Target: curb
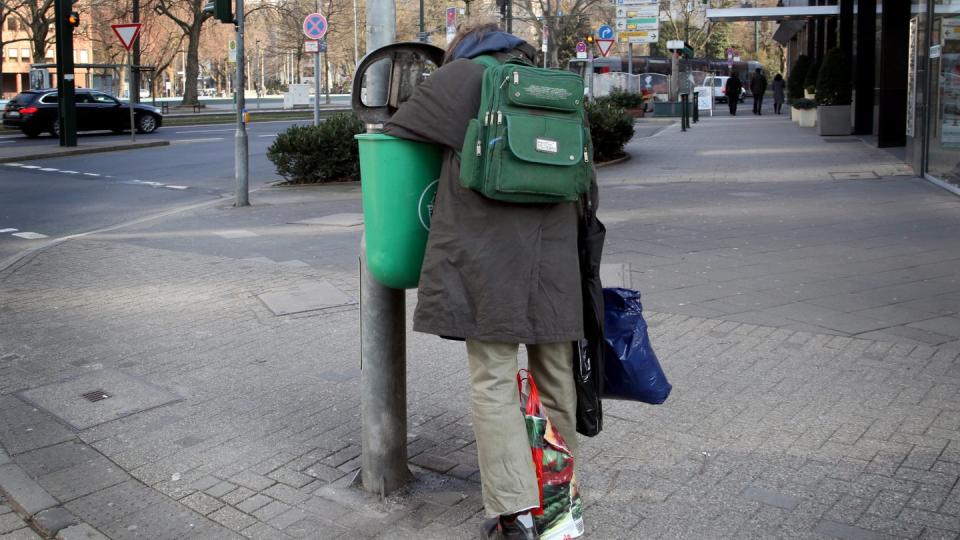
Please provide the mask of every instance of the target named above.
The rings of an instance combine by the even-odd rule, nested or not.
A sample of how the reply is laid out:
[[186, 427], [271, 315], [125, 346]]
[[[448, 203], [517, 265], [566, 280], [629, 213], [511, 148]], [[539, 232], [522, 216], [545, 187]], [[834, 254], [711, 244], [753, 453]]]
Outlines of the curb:
[[603, 162], [599, 163], [595, 163], [595, 168], [603, 168], [609, 166], [620, 164], [630, 160], [631, 156], [628, 152], [624, 156], [616, 159]]
[[165, 140], [138, 143], [134, 143], [116, 146], [99, 146], [78, 148], [74, 148], [66, 150], [58, 150], [8, 157], [0, 157], [0, 163], [6, 163], [51, 158], [65, 157], [79, 155], [110, 152], [124, 150], [166, 146], [170, 145], [170, 141]]
[[[35, 532], [45, 538], [55, 538], [62, 531], [71, 531], [70, 535], [63, 538], [88, 538], [92, 539], [105, 538], [88, 525], [80, 521], [32, 478], [6, 454], [5, 450], [0, 449], [0, 491], [15, 512], [24, 519]], [[83, 531], [86, 536], [75, 536], [72, 531]]]

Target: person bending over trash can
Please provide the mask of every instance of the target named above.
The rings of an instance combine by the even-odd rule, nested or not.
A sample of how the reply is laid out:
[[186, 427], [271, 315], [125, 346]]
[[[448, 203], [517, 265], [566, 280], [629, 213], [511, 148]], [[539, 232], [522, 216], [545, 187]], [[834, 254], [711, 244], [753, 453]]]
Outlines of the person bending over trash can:
[[[442, 168], [418, 290], [413, 330], [465, 341], [471, 382], [472, 415], [478, 453], [483, 501], [487, 518], [481, 530], [485, 538], [538, 538], [530, 512], [540, 506], [540, 493], [517, 388], [518, 344], [526, 344], [530, 367], [551, 420], [574, 453], [576, 448], [576, 394], [572, 372], [572, 342], [583, 338], [582, 301], [577, 245], [578, 202], [522, 204], [493, 199], [460, 184], [461, 155], [470, 121], [478, 116], [483, 76], [488, 67], [473, 58], [490, 55], [501, 63], [514, 57], [533, 66], [537, 49], [516, 36], [499, 31], [494, 23], [462, 27], [447, 49], [443, 65], [421, 84], [384, 127], [387, 135], [445, 146]], [[557, 156], [557, 141], [537, 140], [536, 149], [545, 158], [567, 159], [567, 155]], [[591, 165], [586, 183], [592, 204], [596, 205], [596, 184]], [[573, 101], [582, 108], [582, 92]], [[478, 138], [477, 156], [483, 152]], [[568, 160], [580, 160], [579, 152]]]

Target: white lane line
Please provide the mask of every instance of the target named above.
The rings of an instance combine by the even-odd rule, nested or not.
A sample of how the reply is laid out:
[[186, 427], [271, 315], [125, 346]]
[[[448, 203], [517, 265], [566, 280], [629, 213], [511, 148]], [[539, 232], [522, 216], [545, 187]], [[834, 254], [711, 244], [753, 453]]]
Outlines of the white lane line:
[[167, 185], [163, 187], [165, 187], [169, 189], [181, 190], [185, 190], [188, 189], [188, 186], [174, 185]]
[[25, 239], [39, 239], [46, 238], [49, 236], [38, 233], [32, 232], [22, 232], [18, 233], [15, 233], [11, 235]]
[[21, 167], [24, 165], [20, 163], [7, 163], [4, 165], [14, 167]]
[[40, 166], [30, 165], [21, 165], [22, 168], [29, 169], [38, 169], [42, 168]]
[[7, 140], [2, 140], [4, 141], [0, 141], [0, 144], [7, 144], [16, 142], [17, 141]]
[[78, 171], [66, 170], [61, 170], [60, 172], [64, 174], [79, 174], [79, 172]]
[[82, 173], [83, 175], [95, 177], [99, 177], [102, 175], [95, 173]]
[[16, 232], [20, 229], [12, 228], [7, 228], [3, 229], [0, 229], [0, 233]]
[[181, 131], [173, 132], [176, 134], [183, 134], [202, 133], [206, 133], [227, 132], [234, 131], [234, 127], [229, 129], [219, 129], [203, 130]]
[[55, 168], [54, 168], [41, 168], [40, 171], [49, 172], [54, 172], [59, 170]]
[[225, 139], [222, 136], [217, 138], [209, 138], [193, 139], [175, 140], [169, 141], [173, 144], [192, 143], [204, 142], [221, 141]]
[[265, 135], [259, 135], [258, 137], [264, 138], [265, 137], [275, 137], [279, 134], [267, 134]]

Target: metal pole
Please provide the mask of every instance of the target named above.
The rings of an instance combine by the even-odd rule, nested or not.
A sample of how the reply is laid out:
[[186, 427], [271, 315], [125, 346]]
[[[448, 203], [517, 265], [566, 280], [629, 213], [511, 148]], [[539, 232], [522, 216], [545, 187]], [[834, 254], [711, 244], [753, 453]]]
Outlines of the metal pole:
[[321, 93], [320, 70], [320, 53], [314, 53], [314, 87], [315, 95], [313, 111], [313, 125], [318, 126], [320, 122], [320, 105]]
[[[361, 240], [361, 470], [359, 476], [364, 490], [385, 496], [413, 479], [407, 464], [407, 425], [405, 331], [405, 291], [388, 288], [376, 282], [366, 269], [365, 243]], [[370, 52], [394, 41], [396, 20], [394, 0], [368, 0], [366, 4], [367, 24], [367, 47]], [[367, 92], [386, 91], [388, 72], [374, 68], [367, 72]]]
[[[140, 102], [139, 92], [141, 80], [139, 69], [135, 73], [131, 66], [131, 80], [130, 89], [137, 89], [135, 93], [131, 90], [131, 101]], [[139, 38], [139, 34], [134, 41], [132, 47], [132, 65], [140, 66], [141, 56]], [[140, 22], [140, 0], [132, 0], [132, 22], [136, 23]]]
[[236, 197], [235, 206], [240, 207], [249, 206], [248, 180], [249, 172], [248, 139], [245, 126], [246, 117], [245, 97], [244, 93], [245, 83], [245, 64], [244, 33], [245, 29], [244, 22], [244, 0], [236, 0], [236, 15], [237, 51], [236, 74], [237, 82], [236, 86], [237, 98], [237, 119], [235, 139], [236, 144], [235, 151], [235, 171]]
[[136, 142], [136, 134], [134, 114], [134, 105], [133, 97], [134, 93], [133, 64], [133, 54], [131, 51], [128, 55], [129, 78], [128, 82], [129, 94], [128, 104], [129, 108], [129, 114], [131, 133], [131, 141]]
[[633, 76], [633, 43], [628, 43], [628, 73]]
[[355, 68], [359, 64], [358, 48], [358, 17], [357, 0], [353, 0], [354, 21], [354, 62]]

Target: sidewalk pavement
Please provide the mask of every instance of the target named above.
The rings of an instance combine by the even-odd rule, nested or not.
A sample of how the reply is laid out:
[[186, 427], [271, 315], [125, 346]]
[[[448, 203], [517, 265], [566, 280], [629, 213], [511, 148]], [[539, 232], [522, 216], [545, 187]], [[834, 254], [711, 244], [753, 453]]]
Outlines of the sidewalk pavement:
[[[642, 290], [654, 346], [675, 389], [664, 406], [606, 401], [604, 433], [579, 440], [587, 538], [956, 538], [960, 527], [960, 198], [914, 176], [896, 157], [849, 137], [824, 139], [781, 116], [705, 118], [684, 134], [677, 125], [644, 127], [628, 147], [632, 160], [601, 169], [601, 218], [608, 225], [604, 283]], [[77, 521], [70, 529], [112, 538], [472, 538], [477, 534], [482, 511], [463, 344], [408, 333], [408, 445], [414, 484], [382, 500], [350, 486], [359, 464], [358, 246], [362, 230], [358, 185], [265, 189], [252, 194], [252, 208], [233, 209], [227, 200], [147, 223], [56, 244], [0, 271], [0, 491]], [[416, 294], [408, 291], [408, 317]]]

